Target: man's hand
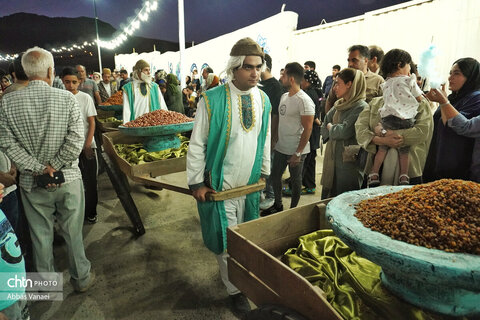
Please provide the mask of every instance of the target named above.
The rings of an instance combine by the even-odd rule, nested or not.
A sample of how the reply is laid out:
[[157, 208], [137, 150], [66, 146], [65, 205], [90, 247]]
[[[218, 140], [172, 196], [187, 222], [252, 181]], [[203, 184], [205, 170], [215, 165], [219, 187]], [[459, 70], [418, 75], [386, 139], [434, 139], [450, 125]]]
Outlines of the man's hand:
[[206, 186], [203, 186], [198, 189], [194, 190], [192, 193], [193, 197], [198, 201], [203, 202], [207, 201], [205, 197], [207, 193], [216, 193], [216, 191]]
[[[0, 201], [1, 203], [3, 199], [4, 185], [0, 183]], [[0, 319], [1, 320], [1, 317]]]
[[4, 185], [6, 187], [8, 187], [12, 185], [16, 184], [16, 180], [14, 176], [9, 173], [1, 172], [0, 173], [0, 183]]
[[[43, 172], [45, 174], [49, 174], [53, 179], [54, 175], [54, 171], [55, 172], [57, 171], [52, 167], [49, 165], [47, 165]], [[55, 184], [49, 184], [45, 187], [48, 189], [49, 188], [55, 188], [58, 186]]]
[[92, 146], [85, 146], [83, 150], [84, 153], [86, 158], [90, 160], [91, 159], [93, 159], [95, 155], [94, 154], [94, 150], [90, 147]]
[[386, 133], [388, 134], [384, 137], [383, 138], [384, 144], [391, 148], [398, 148], [402, 146], [404, 142], [404, 140], [402, 136], [392, 132], [393, 133]]
[[294, 167], [298, 165], [300, 162], [301, 157], [297, 157], [294, 153], [289, 159], [287, 162], [288, 163], [290, 167]]
[[43, 172], [44, 174], [48, 174], [52, 177], [54, 177], [53, 173], [57, 171], [52, 167], [50, 165], [46, 165], [46, 167]]
[[383, 125], [382, 127], [381, 123], [379, 123], [375, 126], [374, 131], [375, 135], [380, 136], [381, 136], [381, 130], [383, 129]]
[[0, 312], [0, 320], [9, 320], [6, 315], [2, 312]]
[[12, 162], [11, 166], [11, 170], [10, 168], [9, 174], [15, 178], [16, 180], [17, 174], [17, 169], [16, 167]]

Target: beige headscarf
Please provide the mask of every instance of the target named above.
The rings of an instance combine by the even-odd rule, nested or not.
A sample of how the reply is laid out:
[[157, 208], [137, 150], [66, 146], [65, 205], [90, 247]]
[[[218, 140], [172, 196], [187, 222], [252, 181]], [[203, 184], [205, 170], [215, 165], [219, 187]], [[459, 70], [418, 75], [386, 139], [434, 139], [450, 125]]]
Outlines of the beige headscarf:
[[[334, 125], [338, 123], [342, 113], [350, 109], [360, 100], [366, 100], [366, 84], [365, 77], [362, 71], [356, 70], [354, 79], [346, 97], [340, 99], [336, 101], [333, 107], [335, 109], [332, 124]], [[332, 189], [334, 180], [336, 140], [330, 139], [329, 140], [326, 145], [321, 183], [323, 189], [322, 194], [330, 193]]]

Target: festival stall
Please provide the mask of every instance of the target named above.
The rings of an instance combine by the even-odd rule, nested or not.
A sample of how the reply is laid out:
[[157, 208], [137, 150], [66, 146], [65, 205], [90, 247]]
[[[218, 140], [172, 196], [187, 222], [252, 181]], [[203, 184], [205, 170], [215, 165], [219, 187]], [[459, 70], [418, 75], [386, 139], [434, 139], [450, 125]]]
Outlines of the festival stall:
[[[334, 198], [302, 206], [232, 227], [227, 230], [229, 280], [259, 307], [247, 319], [290, 319], [294, 320], [323, 319], [448, 319], [452, 317], [475, 320], [480, 314], [480, 258], [477, 238], [470, 232], [478, 228], [478, 206], [480, 185], [473, 182], [445, 179], [428, 184], [411, 187], [397, 186], [386, 186], [343, 193]], [[455, 217], [455, 222], [447, 222], [448, 217]], [[408, 217], [418, 220], [409, 224]], [[439, 203], [438, 199], [449, 199]], [[416, 213], [413, 218], [409, 210]], [[397, 203], [395, 209], [390, 203]]]

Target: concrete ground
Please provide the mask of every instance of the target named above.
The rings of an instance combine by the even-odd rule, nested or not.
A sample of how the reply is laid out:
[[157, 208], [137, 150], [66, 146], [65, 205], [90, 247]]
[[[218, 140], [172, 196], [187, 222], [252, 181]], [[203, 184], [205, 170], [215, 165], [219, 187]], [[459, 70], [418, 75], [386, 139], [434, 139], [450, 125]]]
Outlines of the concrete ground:
[[[55, 245], [55, 259], [58, 270], [64, 272], [64, 300], [52, 302], [36, 302], [30, 305], [31, 320], [96, 319], [163, 319], [168, 320], [237, 319], [230, 310], [228, 296], [219, 275], [217, 262], [213, 254], [203, 246], [198, 214], [193, 197], [167, 190], [155, 191], [147, 189], [141, 185], [131, 182], [131, 193], [141, 215], [146, 231], [142, 237], [135, 238], [130, 230], [131, 224], [106, 174], [101, 174], [99, 178], [99, 199], [98, 210], [99, 220], [95, 225], [84, 225], [84, 241], [87, 255], [96, 273], [96, 283], [87, 293], [76, 294], [69, 282], [68, 263], [64, 245]], [[178, 185], [186, 186], [186, 173], [182, 172], [161, 177], [163, 181]], [[300, 200], [300, 205], [320, 201], [320, 190], [314, 195], [303, 195]], [[322, 159], [320, 154], [317, 158], [317, 185], [319, 186]], [[284, 198], [284, 206], [288, 207], [290, 202], [289, 198]]]

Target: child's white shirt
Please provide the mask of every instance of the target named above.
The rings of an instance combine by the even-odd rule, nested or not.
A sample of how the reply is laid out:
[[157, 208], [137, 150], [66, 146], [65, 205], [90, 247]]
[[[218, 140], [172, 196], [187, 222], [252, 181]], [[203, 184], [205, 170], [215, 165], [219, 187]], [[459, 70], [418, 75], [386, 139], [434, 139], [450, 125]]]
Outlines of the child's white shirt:
[[423, 93], [417, 84], [415, 78], [404, 75], [389, 78], [381, 85], [383, 90], [384, 106], [379, 109], [381, 119], [391, 115], [392, 115], [402, 119], [410, 119], [415, 118], [419, 104], [419, 102], [415, 99], [423, 94]]

